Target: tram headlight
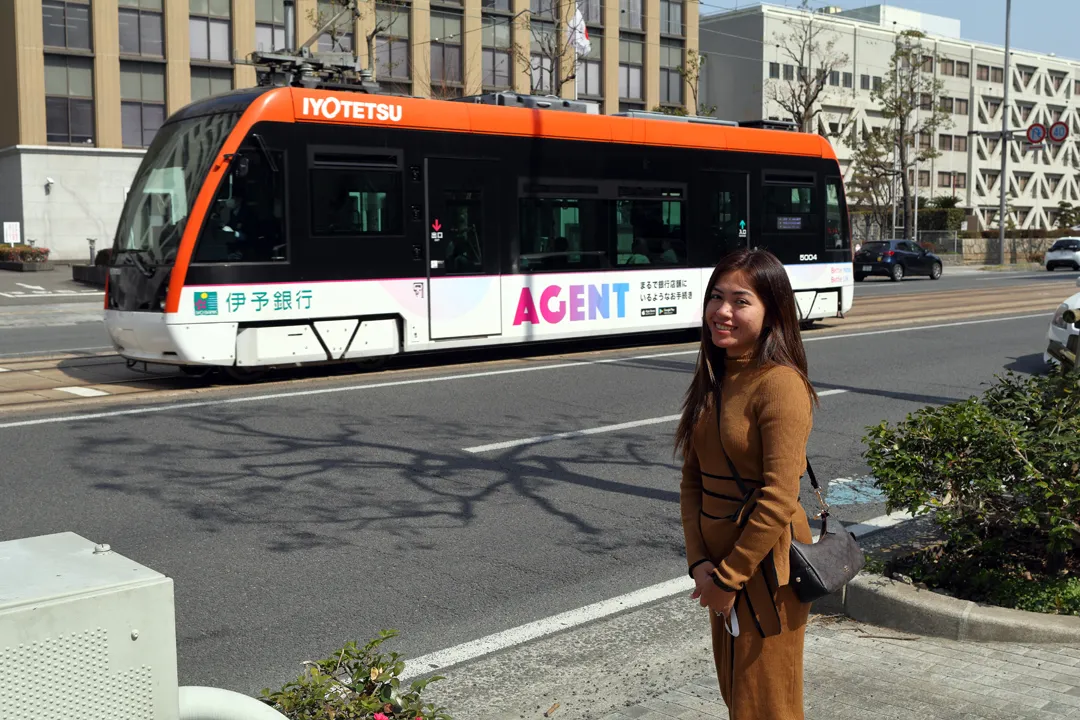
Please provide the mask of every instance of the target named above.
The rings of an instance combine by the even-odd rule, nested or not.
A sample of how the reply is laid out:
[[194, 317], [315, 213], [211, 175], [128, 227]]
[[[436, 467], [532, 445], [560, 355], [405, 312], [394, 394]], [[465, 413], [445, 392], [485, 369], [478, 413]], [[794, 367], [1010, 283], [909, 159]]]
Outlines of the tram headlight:
[[1064, 317], [1065, 313], [1069, 310], [1069, 306], [1066, 304], [1062, 304], [1056, 309], [1050, 325], [1064, 330], [1067, 326]]

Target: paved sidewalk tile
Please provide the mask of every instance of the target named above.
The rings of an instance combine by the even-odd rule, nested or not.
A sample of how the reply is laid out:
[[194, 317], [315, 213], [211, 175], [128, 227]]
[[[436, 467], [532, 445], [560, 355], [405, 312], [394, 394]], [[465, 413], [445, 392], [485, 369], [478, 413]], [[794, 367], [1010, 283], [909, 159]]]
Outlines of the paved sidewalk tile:
[[[862, 720], [869, 718], [888, 720], [1080, 720], [1080, 647], [1071, 646], [960, 642], [937, 638], [918, 637], [856, 623], [846, 619], [826, 618], [813, 621], [807, 631], [805, 665], [805, 704], [807, 720]], [[688, 679], [685, 685], [639, 705], [613, 713], [599, 720], [653, 720], [659, 718], [726, 720], [728, 716], [714, 675]]]

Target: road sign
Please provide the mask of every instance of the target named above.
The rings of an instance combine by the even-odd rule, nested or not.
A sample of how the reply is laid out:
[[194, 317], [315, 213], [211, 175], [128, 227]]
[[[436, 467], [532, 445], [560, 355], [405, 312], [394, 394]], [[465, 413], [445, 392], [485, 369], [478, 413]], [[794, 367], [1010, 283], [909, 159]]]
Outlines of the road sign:
[[3, 224], [4, 242], [11, 245], [16, 245], [20, 244], [20, 224], [17, 222], [4, 222]]
[[1027, 138], [1030, 143], [1035, 144], [1041, 143], [1047, 137], [1047, 130], [1044, 124], [1038, 123], [1033, 123], [1027, 130]]
[[1068, 137], [1069, 133], [1068, 125], [1064, 122], [1058, 121], [1051, 125], [1048, 132], [1050, 140], [1060, 143]]

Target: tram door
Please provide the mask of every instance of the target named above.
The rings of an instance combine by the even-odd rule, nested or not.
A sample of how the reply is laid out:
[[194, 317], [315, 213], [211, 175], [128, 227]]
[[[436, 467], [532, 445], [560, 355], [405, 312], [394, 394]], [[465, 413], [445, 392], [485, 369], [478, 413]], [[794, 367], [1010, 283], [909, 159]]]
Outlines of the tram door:
[[491, 161], [453, 158], [427, 158], [425, 162], [427, 243], [429, 289], [428, 296], [430, 339], [435, 340], [501, 335], [501, 280], [499, 272], [499, 246], [497, 240], [496, 190], [493, 185], [495, 163]]

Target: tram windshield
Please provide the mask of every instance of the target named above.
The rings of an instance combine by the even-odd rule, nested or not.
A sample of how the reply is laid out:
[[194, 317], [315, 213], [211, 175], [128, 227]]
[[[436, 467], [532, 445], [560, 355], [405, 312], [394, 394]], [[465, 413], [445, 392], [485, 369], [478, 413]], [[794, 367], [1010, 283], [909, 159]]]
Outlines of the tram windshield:
[[118, 253], [133, 252], [140, 256], [140, 262], [151, 265], [171, 265], [174, 261], [189, 213], [211, 165], [241, 115], [234, 112], [195, 117], [166, 124], [159, 131], [144, 158], [129, 190], [118, 228], [115, 249]]

